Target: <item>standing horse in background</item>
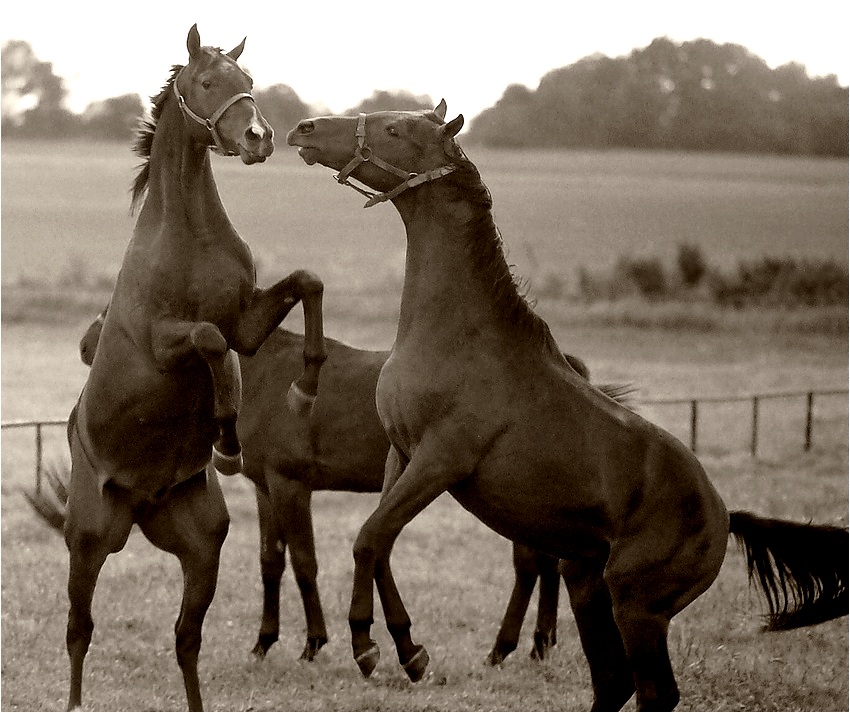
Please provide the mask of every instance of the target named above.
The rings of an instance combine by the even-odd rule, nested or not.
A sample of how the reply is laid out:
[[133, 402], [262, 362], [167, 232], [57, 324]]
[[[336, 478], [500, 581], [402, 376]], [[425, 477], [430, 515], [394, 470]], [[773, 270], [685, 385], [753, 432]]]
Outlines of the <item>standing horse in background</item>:
[[[317, 490], [380, 492], [383, 479], [383, 466], [390, 445], [377, 414], [374, 397], [378, 376], [390, 352], [357, 349], [327, 337], [326, 342], [328, 358], [323, 367], [323, 389], [308, 420], [294, 418], [286, 411], [284, 386], [298, 371], [305, 338], [282, 329], [275, 330], [254, 356], [240, 358], [245, 397], [237, 429], [244, 449], [244, 474], [254, 483], [259, 515], [261, 573], [264, 593], [260, 631], [252, 653], [262, 658], [279, 637], [280, 586], [288, 547], [307, 622], [307, 640], [300, 658], [311, 661], [328, 639], [317, 583], [318, 570], [311, 512], [311, 494]], [[523, 621], [538, 579], [540, 583], [538, 608], [531, 657], [542, 660], [557, 640], [557, 614], [560, 581], [558, 559], [513, 542], [514, 587], [495, 642], [486, 662], [499, 665], [517, 646]], [[91, 366], [107, 309], [103, 309], [79, 342], [82, 362]], [[31, 503], [47, 522], [60, 528], [65, 516], [48, 500], [27, 493]], [[633, 389], [627, 385], [603, 384], [597, 387], [618, 401], [626, 402]], [[586, 380], [590, 378], [586, 364], [576, 356], [563, 354], [569, 365]], [[60, 501], [64, 501], [62, 480], [50, 478]]]
[[430, 661], [426, 649], [411, 640], [411, 622], [392, 576], [390, 556], [394, 542], [406, 524], [443, 492], [449, 491], [462, 506], [505, 537], [559, 558], [593, 684], [593, 710], [619, 710], [635, 692], [639, 710], [673, 709], [680, 697], [667, 650], [669, 621], [709, 587], [718, 575], [731, 533], [744, 545], [751, 577], [760, 583], [769, 603], [771, 628], [784, 629], [847, 615], [848, 534], [845, 528], [800, 524], [728, 510], [693, 453], [670, 434], [602, 394], [567, 365], [546, 324], [524, 300], [509, 269], [492, 212], [492, 199], [476, 168], [455, 141], [464, 117], [445, 122], [444, 102], [432, 112], [379, 112], [352, 117], [321, 117], [300, 122], [286, 137], [307, 164], [320, 163], [337, 171], [340, 184], [355, 179], [369, 187], [367, 206], [391, 200], [403, 220], [407, 239], [406, 265], [396, 340], [376, 386], [377, 409], [391, 443], [380, 503], [361, 529], [354, 546], [355, 571], [349, 619], [354, 657], [363, 675], [371, 675], [381, 653], [370, 635], [376, 586], [401, 665], [413, 682], [422, 678]]
[[253, 354], [299, 300], [303, 301], [305, 320], [304, 374], [292, 385], [290, 403], [305, 412], [314, 398], [324, 352], [321, 313], [322, 284], [315, 276], [300, 270], [266, 290], [257, 288], [252, 254], [231, 223], [219, 197], [210, 164], [210, 147], [228, 156], [239, 156], [246, 165], [264, 161], [273, 152], [273, 132], [252, 99], [252, 80], [236, 63], [245, 41], [228, 53], [202, 45], [195, 25], [187, 33], [188, 65], [174, 67], [166, 86], [153, 100], [152, 114], [139, 130], [135, 151], [145, 159], [133, 184], [132, 207], [144, 202], [119, 273], [88, 379], [70, 416], [68, 429], [72, 466], [64, 531], [70, 555], [67, 643], [71, 670], [68, 708], [81, 705], [82, 672], [93, 629], [91, 603], [98, 575], [107, 556], [122, 549], [135, 522], [154, 545], [179, 557], [184, 577], [183, 600], [175, 629], [177, 654], [190, 709], [202, 709], [197, 667], [203, 619], [215, 593], [221, 546], [228, 530], [229, 518], [216, 475], [208, 466], [215, 449], [217, 462], [232, 471], [239, 468], [240, 448], [236, 427], [240, 396], [238, 361], [232, 351]]

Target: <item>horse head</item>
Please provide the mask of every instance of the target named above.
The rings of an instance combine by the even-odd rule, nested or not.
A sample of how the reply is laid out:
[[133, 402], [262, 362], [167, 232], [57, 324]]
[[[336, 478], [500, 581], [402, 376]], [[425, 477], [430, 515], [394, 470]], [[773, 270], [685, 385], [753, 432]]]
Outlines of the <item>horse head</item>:
[[273, 130], [257, 107], [251, 94], [253, 82], [250, 76], [239, 67], [236, 61], [244, 49], [245, 39], [233, 49], [226, 53], [217, 48], [202, 45], [196, 25], [192, 25], [187, 38], [189, 61], [179, 72], [173, 84], [175, 93], [192, 135], [198, 142], [211, 146], [224, 155], [239, 155], [245, 164], [263, 162], [274, 151]]
[[464, 157], [454, 138], [464, 125], [463, 115], [445, 123], [446, 105], [444, 99], [433, 111], [383, 111], [351, 117], [345, 116], [326, 116], [301, 121], [287, 136], [287, 144], [299, 147], [299, 154], [308, 165], [318, 163], [338, 171], [337, 181], [360, 190], [347, 180], [351, 176], [380, 194], [363, 193], [371, 197], [367, 207], [381, 201], [393, 198], [404, 190], [446, 175], [455, 169], [455, 163]]

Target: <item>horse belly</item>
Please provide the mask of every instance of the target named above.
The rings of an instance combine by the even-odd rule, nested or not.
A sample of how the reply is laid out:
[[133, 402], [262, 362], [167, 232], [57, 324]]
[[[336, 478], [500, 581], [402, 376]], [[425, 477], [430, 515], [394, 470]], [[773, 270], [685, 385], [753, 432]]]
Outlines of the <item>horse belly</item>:
[[519, 467], [512, 470], [490, 469], [485, 465], [449, 491], [462, 506], [495, 531], [511, 540], [564, 559], [594, 556], [606, 549], [609, 525], [604, 504], [597, 498], [581, 492], [575, 492], [550, 469], [544, 465]]
[[212, 444], [219, 433], [213, 417], [211, 387], [205, 389], [209, 376], [188, 371], [164, 374], [151, 370], [139, 372], [128, 369], [123, 373], [118, 372], [105, 375], [93, 371], [82, 395], [78, 427], [84, 430], [92, 458], [103, 472], [101, 482], [111, 481], [124, 488], [152, 494], [193, 475], [204, 468], [210, 457]]

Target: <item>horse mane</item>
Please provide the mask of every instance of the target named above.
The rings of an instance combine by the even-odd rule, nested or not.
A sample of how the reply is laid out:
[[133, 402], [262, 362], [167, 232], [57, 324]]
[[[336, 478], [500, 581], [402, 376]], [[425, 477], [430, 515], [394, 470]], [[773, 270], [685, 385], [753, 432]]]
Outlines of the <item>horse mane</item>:
[[512, 330], [524, 333], [534, 342], [548, 351], [557, 358], [564, 359], [562, 354], [551, 334], [548, 324], [535, 312], [527, 297], [528, 283], [518, 279], [506, 258], [503, 239], [492, 215], [492, 197], [475, 166], [458, 147], [456, 159], [457, 170], [442, 179], [456, 188], [456, 194], [449, 200], [462, 200], [473, 207], [473, 216], [464, 226], [468, 254], [476, 272], [485, 284], [490, 286], [497, 317]]
[[159, 93], [151, 98], [152, 106], [149, 114], [145, 116], [140, 120], [133, 149], [135, 154], [144, 160], [137, 168], [137, 173], [132, 185], [132, 194], [130, 212], [133, 214], [144, 196], [149, 183], [150, 173], [150, 160], [154, 137], [158, 121], [161, 116], [165, 102], [171, 91], [178, 74], [183, 69], [183, 65], [172, 65], [171, 74]]

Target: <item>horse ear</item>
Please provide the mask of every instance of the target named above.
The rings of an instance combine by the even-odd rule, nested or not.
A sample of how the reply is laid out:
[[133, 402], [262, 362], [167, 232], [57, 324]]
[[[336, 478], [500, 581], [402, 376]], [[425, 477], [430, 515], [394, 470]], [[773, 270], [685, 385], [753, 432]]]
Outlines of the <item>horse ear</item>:
[[456, 118], [442, 126], [441, 130], [444, 139], [447, 138], [454, 138], [460, 131], [464, 124], [464, 118], [462, 114], [459, 114]]
[[201, 44], [199, 33], [197, 28], [197, 24], [194, 24], [189, 31], [187, 39], [187, 47], [190, 58], [195, 57], [200, 50]]
[[238, 60], [244, 49], [246, 40], [248, 38], [244, 38], [239, 45], [227, 53], [228, 56], [235, 61]]
[[432, 112], [441, 120], [445, 120], [447, 107], [444, 97]]

